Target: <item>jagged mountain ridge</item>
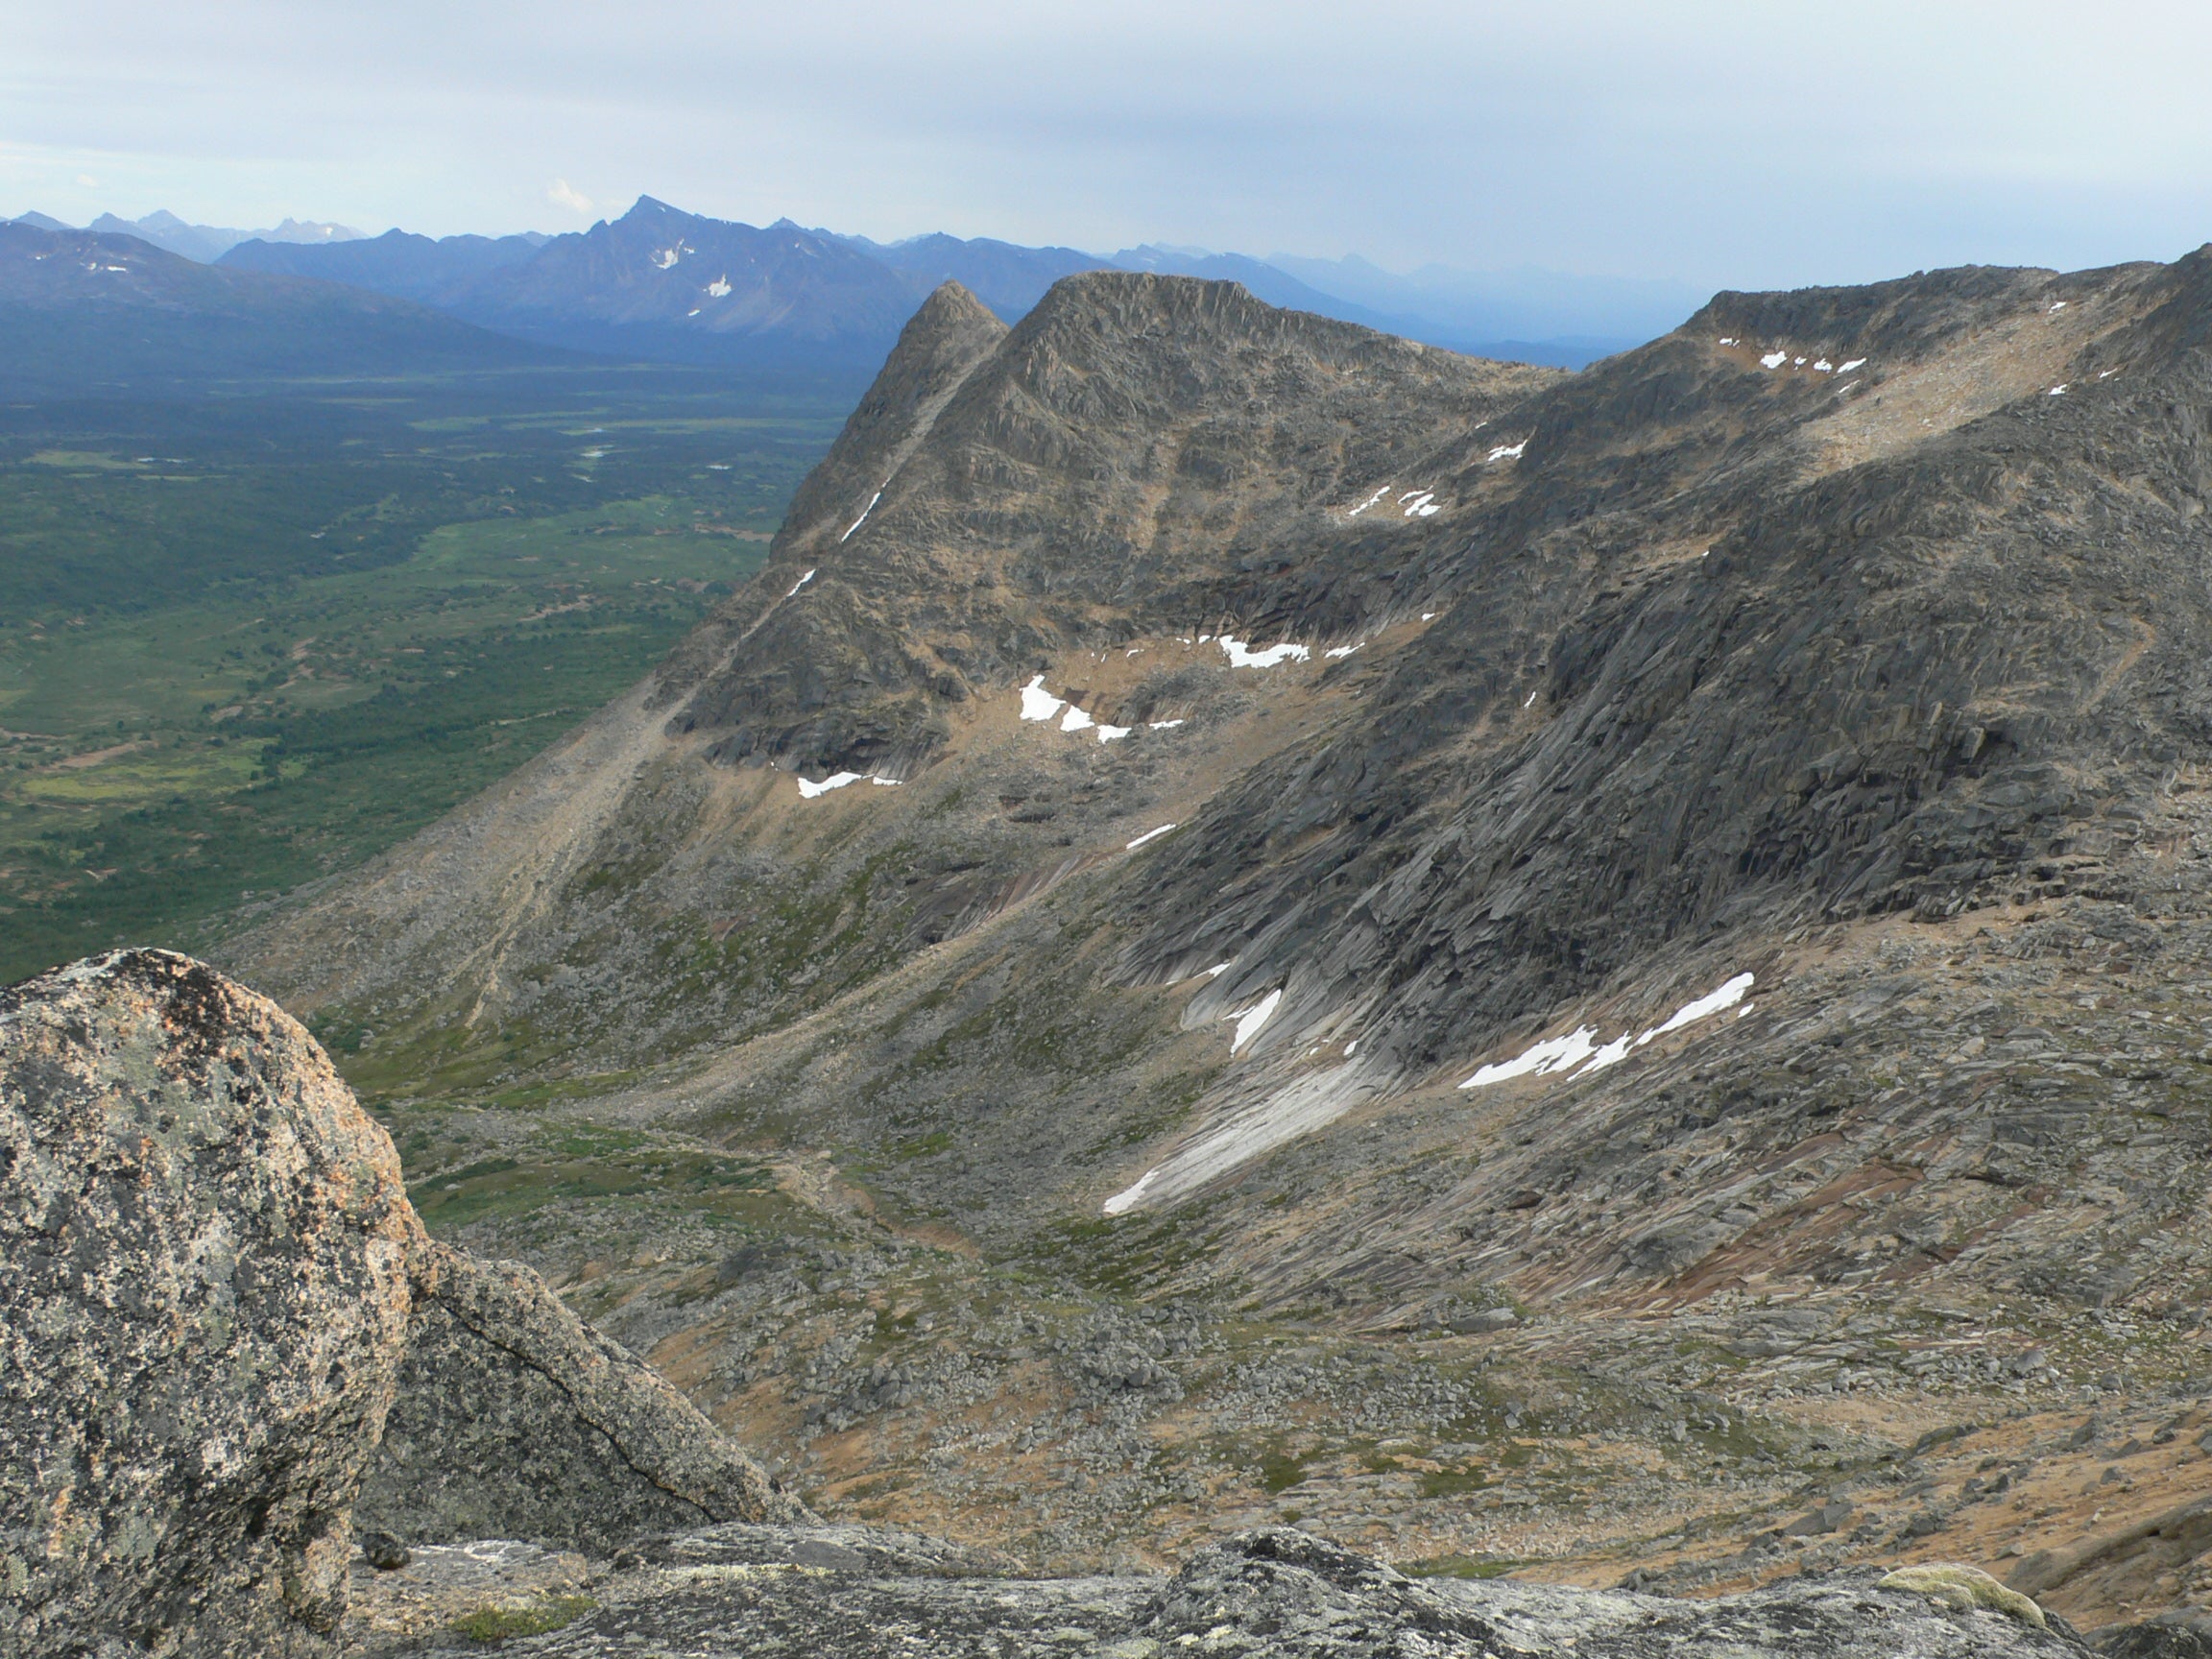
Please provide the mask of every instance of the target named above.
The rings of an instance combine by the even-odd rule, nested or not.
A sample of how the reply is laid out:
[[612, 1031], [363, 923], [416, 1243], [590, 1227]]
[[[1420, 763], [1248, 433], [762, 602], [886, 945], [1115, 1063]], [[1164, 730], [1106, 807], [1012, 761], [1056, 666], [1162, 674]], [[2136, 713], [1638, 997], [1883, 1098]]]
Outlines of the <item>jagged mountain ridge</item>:
[[1148, 245], [1100, 257], [1062, 247], [1028, 248], [987, 238], [965, 240], [941, 233], [887, 244], [781, 221], [764, 228], [687, 213], [642, 196], [623, 216], [565, 236], [422, 237], [395, 230], [373, 239], [324, 245], [247, 239], [221, 254], [225, 266], [345, 282], [438, 306], [483, 325], [582, 350], [684, 361], [872, 370], [888, 350], [913, 304], [945, 281], [958, 281], [1007, 323], [1017, 322], [1064, 276], [1099, 269], [1130, 269], [1239, 281], [1266, 302], [1428, 340], [1453, 349], [1576, 367], [1628, 341], [1537, 342], [1512, 354], [1482, 347], [1462, 325], [1430, 317], [1396, 316], [1308, 283], [1262, 260]]
[[130, 235], [41, 228], [19, 221], [0, 225], [0, 376], [15, 396], [78, 397], [121, 386], [156, 390], [182, 382], [245, 381], [263, 374], [351, 373], [510, 367], [565, 359], [409, 301], [336, 284], [204, 265]]
[[[2099, 272], [1948, 271], [1865, 288], [1719, 297], [1674, 335], [1570, 379], [1468, 365], [1174, 277], [1082, 276], [1006, 335], [958, 294], [934, 300], [792, 512], [762, 575], [619, 707], [453, 820], [243, 940], [236, 959], [302, 1006], [373, 1026], [392, 1088], [439, 1090], [557, 1079], [593, 1113], [745, 1145], [834, 1150], [886, 1213], [1014, 1260], [1068, 1234], [1141, 1264], [1147, 1294], [1212, 1295], [1388, 1346], [1479, 1295], [1541, 1319], [1547, 1363], [1766, 1411], [1800, 1373], [1708, 1364], [1710, 1341], [1752, 1342], [1767, 1299], [1858, 1324], [1938, 1297], [2024, 1388], [2078, 1399], [2006, 1297], [2153, 1318], [2212, 1274], [2186, 1195], [2212, 1151], [2189, 1099], [2202, 1062], [2140, 1058], [2141, 1020], [2212, 1021], [2186, 989], [2205, 960], [2204, 327], [2212, 257]], [[1621, 1063], [1564, 1075], [1514, 1057], [1576, 1032]], [[702, 1345], [710, 1328], [642, 1288], [632, 1317]], [[1235, 667], [1240, 652], [1295, 641], [1307, 660]], [[1665, 1029], [1728, 984], [1739, 998]]]
[[[1551, 374], [1464, 359], [1325, 320], [1265, 307], [1233, 285], [1100, 275], [1070, 278], [1010, 333], [960, 291], [942, 293], [918, 315], [882, 378], [792, 505], [769, 559], [781, 583], [817, 571], [784, 619], [732, 613], [721, 626], [750, 633], [728, 665], [692, 677], [689, 665], [728, 650], [703, 633], [663, 677], [660, 696], [681, 704], [678, 730], [712, 733], [716, 758], [772, 757], [787, 765], [872, 768], [894, 757], [925, 761], [946, 735], [942, 710], [1042, 667], [1055, 656], [1240, 614], [1255, 628], [1333, 626], [1326, 576], [1295, 598], [1267, 594], [1262, 572], [1290, 568], [1286, 541], [1313, 536], [1317, 512], [1356, 481], [1406, 461], [1453, 427], [1466, 434]], [[911, 376], [936, 393], [917, 397], [902, 390]], [[1116, 713], [1153, 718], [1142, 699]]]
[[[1104, 904], [1118, 941], [1110, 984], [1159, 986], [1231, 958], [1182, 1022], [1282, 992], [1215, 1110], [1233, 1120], [1304, 1086], [1297, 1056], [1319, 1033], [1356, 1024], [1367, 1041], [1337, 1093], [1390, 1092], [1723, 926], [1781, 930], [1820, 915], [1960, 903], [2064, 849], [2069, 828], [2171, 762], [2201, 693], [2185, 646], [2138, 654], [2131, 627], [2068, 613], [2062, 582], [2008, 571], [2007, 602], [2042, 608], [2032, 629], [1990, 610], [1990, 568], [1928, 551], [1977, 538], [2038, 538], [2005, 517], [2004, 455], [2068, 437], [2079, 420], [2127, 421], [2119, 389], [2027, 403], [1993, 386], [1973, 435], [1906, 433], [1903, 453], [1831, 469], [1856, 407], [1837, 408], [1834, 372], [1760, 367], [1754, 345], [1783, 339], [1810, 362], [1867, 358], [1859, 406], [1908, 395], [1913, 373], [2003, 314], [2030, 311], [2055, 335], [2101, 307], [2096, 335], [2060, 342], [2090, 376], [2192, 327], [2193, 267], [2056, 278], [2043, 274], [1951, 273], [1871, 290], [1720, 299], [1670, 340], [1556, 387], [1260, 305], [1233, 288], [1163, 277], [1081, 276], [995, 348], [980, 307], [935, 301], [788, 519], [758, 583], [678, 651], [644, 702], [707, 766], [764, 758], [810, 775], [870, 771], [917, 782], [946, 758], [955, 732], [1043, 669], [1057, 688], [1071, 658], [1214, 632], [1310, 640], [1315, 732], [1215, 783], [1213, 802]], [[1197, 706], [1171, 674], [1084, 698], [1093, 718], [1119, 727]], [[2108, 496], [2141, 544], [2191, 557], [2187, 518]], [[1433, 493], [1430, 517], [1351, 517], [1362, 496], [1404, 479]], [[1245, 422], [1261, 388], [1353, 446]], [[1332, 414], [1298, 373], [1334, 349], [1350, 403]], [[935, 413], [923, 431], [902, 427], [895, 389], [910, 375]], [[2129, 697], [2066, 709], [2126, 660]], [[1381, 636], [1359, 655], [1321, 667], [1316, 647]], [[869, 460], [907, 455], [875, 490]]]

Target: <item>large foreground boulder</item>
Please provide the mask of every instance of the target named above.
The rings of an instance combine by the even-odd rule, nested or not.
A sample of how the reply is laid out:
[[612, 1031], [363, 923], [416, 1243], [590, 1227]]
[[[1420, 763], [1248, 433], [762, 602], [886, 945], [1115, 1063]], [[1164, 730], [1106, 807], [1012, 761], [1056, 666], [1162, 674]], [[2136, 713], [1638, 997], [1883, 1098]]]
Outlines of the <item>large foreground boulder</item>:
[[79, 964], [0, 993], [0, 1649], [21, 1653], [78, 1652], [103, 1639], [151, 1650], [316, 1653], [344, 1609], [353, 1496], [393, 1398], [412, 1303], [408, 1262], [421, 1236], [389, 1138], [362, 1112], [309, 1034], [276, 1007], [184, 956], [135, 950]]
[[187, 956], [135, 950], [91, 959], [0, 992], [0, 1653], [326, 1654], [346, 1606], [355, 1513], [406, 1540], [436, 1541], [499, 1532], [563, 1548], [608, 1549], [637, 1534], [728, 1521], [798, 1519], [805, 1513], [649, 1366], [582, 1324], [528, 1267], [485, 1263], [429, 1239], [406, 1198], [396, 1151], [304, 1029], [272, 1003]]

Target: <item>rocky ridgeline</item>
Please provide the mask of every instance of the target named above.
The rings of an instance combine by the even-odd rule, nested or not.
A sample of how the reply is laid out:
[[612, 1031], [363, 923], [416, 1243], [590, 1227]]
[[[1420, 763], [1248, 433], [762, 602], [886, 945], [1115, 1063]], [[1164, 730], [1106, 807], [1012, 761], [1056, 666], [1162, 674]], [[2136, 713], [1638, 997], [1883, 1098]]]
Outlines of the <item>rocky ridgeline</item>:
[[1302, 1655], [1686, 1655], [1707, 1653], [2028, 1655], [2079, 1649], [2033, 1603], [1968, 1569], [1836, 1575], [1711, 1602], [1443, 1579], [1421, 1581], [1297, 1530], [1264, 1528], [1198, 1554], [1172, 1577], [1022, 1578], [998, 1560], [921, 1537], [815, 1522], [641, 1361], [579, 1323], [527, 1268], [484, 1262], [427, 1239], [407, 1199], [391, 1141], [360, 1109], [311, 1037], [272, 1004], [182, 955], [128, 950], [64, 968], [0, 995], [0, 1250], [8, 1367], [0, 1388], [5, 1653], [30, 1655], [416, 1653], [516, 1638], [541, 1653], [1108, 1654], [1123, 1659], [1179, 1650]]

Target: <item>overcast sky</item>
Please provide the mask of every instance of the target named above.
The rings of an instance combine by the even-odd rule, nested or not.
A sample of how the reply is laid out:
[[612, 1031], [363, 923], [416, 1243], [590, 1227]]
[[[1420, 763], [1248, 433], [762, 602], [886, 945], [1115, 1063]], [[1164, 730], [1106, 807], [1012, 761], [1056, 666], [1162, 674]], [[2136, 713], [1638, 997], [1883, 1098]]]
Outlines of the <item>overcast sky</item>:
[[646, 192], [695, 211], [763, 224], [780, 216], [886, 239], [932, 229], [1107, 250], [1143, 240], [1481, 268], [1512, 264], [1741, 287], [1856, 280], [1955, 262], [2084, 264], [2176, 255], [2212, 236], [2212, 5], [2028, 0], [1744, 0], [1210, 4], [1205, 0], [945, 0], [899, 7], [857, 0], [0, 0], [0, 215], [36, 208], [71, 221], [165, 206], [200, 222], [255, 228], [288, 214], [431, 231], [579, 228]]

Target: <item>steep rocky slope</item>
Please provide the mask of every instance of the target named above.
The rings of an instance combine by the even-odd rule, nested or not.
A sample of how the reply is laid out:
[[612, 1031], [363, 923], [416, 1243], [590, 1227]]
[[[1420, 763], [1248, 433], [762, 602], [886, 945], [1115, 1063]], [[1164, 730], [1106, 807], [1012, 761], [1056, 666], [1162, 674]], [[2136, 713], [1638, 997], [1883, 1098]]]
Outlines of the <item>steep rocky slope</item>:
[[[2204, 1286], [2205, 762], [2207, 257], [2101, 272], [1954, 271], [1860, 289], [1720, 296], [1675, 334], [1573, 377], [1472, 361], [1261, 305], [1232, 286], [1120, 274], [1071, 277], [1008, 333], [955, 291], [933, 297], [789, 517], [764, 573], [633, 694], [548, 757], [373, 869], [270, 918], [233, 955], [327, 1029], [403, 1131], [437, 1224], [528, 1254], [716, 1412], [750, 1416], [819, 1496], [1076, 1559], [1284, 1513], [1409, 1554], [1718, 1586], [1884, 1549], [2074, 1550], [2056, 1600], [2098, 1621], [2182, 1599], [2202, 1577], [2195, 1544], [2142, 1548], [2198, 1480]], [[619, 1130], [669, 1167], [738, 1158], [727, 1196], [687, 1208], [664, 1179], [586, 1183], [560, 1137]]]

